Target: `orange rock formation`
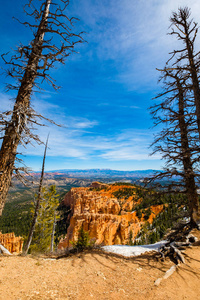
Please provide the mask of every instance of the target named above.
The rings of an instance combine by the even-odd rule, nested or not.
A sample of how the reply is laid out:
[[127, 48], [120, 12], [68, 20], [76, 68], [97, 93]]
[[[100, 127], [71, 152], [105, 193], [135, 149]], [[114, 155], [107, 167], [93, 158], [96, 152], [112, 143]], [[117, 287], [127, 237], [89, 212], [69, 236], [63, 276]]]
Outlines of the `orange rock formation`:
[[11, 253], [20, 253], [22, 252], [23, 242], [23, 238], [21, 237], [15, 237], [15, 236], [14, 232], [10, 233], [2, 234], [0, 231], [0, 244], [1, 244]]
[[[66, 237], [60, 241], [58, 249], [62, 249], [70, 246], [71, 245], [70, 241], [76, 241], [78, 237], [78, 233], [81, 226], [86, 231], [88, 231], [91, 239], [95, 239], [97, 244], [111, 245], [116, 244], [126, 244], [131, 230], [134, 238], [140, 230], [142, 224], [144, 224], [144, 218], [138, 219], [136, 212], [132, 210], [135, 204], [139, 203], [142, 199], [138, 199], [134, 192], [135, 188], [134, 186], [119, 185], [107, 185], [96, 182], [88, 188], [72, 188], [66, 195], [63, 201], [66, 206], [71, 208], [71, 212], [69, 216], [70, 220], [70, 224], [68, 228]], [[120, 200], [113, 196], [113, 193], [124, 188], [133, 188], [133, 196], [131, 196], [127, 199], [120, 199]], [[164, 208], [161, 205], [151, 207], [152, 212], [148, 220], [151, 223], [157, 214]]]

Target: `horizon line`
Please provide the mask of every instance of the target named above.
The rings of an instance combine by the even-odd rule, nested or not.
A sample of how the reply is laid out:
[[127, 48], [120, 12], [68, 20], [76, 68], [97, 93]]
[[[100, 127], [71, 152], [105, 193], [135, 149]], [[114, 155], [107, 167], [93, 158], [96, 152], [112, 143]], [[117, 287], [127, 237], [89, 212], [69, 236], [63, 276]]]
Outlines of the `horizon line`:
[[[68, 171], [89, 171], [93, 170], [106, 171], [111, 171], [128, 172], [145, 171], [161, 171], [158, 169], [139, 169], [125, 170], [113, 169], [109, 169], [101, 168], [103, 169], [98, 168], [80, 169], [76, 168], [78, 169], [61, 169], [47, 170], [44, 172], [51, 172]], [[30, 172], [40, 172], [40, 170], [30, 170]]]

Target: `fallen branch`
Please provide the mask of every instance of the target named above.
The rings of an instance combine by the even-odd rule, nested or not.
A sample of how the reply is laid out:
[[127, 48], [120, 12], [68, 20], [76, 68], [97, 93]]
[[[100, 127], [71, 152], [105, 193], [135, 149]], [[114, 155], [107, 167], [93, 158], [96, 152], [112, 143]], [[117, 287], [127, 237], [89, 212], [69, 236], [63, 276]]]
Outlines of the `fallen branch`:
[[7, 255], [12, 255], [4, 246], [0, 244], [0, 254]]
[[170, 277], [177, 269], [179, 265], [174, 265], [168, 270], [167, 270], [162, 278], [158, 278], [154, 283], [155, 286], [158, 286], [164, 278], [165, 279], [166, 279]]

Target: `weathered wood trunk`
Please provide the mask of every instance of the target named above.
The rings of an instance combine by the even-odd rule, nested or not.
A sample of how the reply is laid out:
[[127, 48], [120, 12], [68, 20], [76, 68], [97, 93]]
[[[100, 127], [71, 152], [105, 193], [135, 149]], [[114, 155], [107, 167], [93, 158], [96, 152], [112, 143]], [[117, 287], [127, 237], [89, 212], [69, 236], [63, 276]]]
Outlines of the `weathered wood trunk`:
[[47, 21], [51, 0], [46, 0], [46, 2], [42, 18], [40, 23], [38, 29], [36, 36], [33, 42], [32, 51], [29, 58], [21, 83], [16, 99], [11, 120], [8, 125], [6, 129], [0, 152], [0, 214], [1, 216], [4, 207], [7, 195], [11, 182], [12, 175], [14, 167], [14, 164], [17, 152], [17, 148], [20, 142], [27, 120], [26, 116], [29, 109], [30, 103], [30, 98], [35, 80], [37, 76], [38, 65], [42, 54], [42, 48], [45, 30], [47, 25]]
[[196, 110], [197, 123], [199, 135], [199, 139], [200, 137], [200, 89], [198, 77], [198, 72], [196, 66], [195, 66], [193, 49], [194, 45], [193, 44], [189, 38], [188, 27], [187, 23], [186, 21], [184, 25], [185, 33], [186, 38], [185, 36], [186, 47], [188, 55], [189, 66], [190, 66], [189, 70], [191, 75], [192, 83], [192, 87], [194, 95], [195, 104]]
[[54, 250], [54, 240], [56, 225], [56, 209], [54, 212], [54, 218], [52, 231], [51, 235], [51, 239], [50, 252], [52, 253]]
[[181, 152], [184, 169], [184, 176], [187, 194], [189, 205], [190, 212], [191, 222], [197, 225], [198, 227], [200, 224], [200, 216], [199, 201], [197, 191], [197, 187], [195, 181], [195, 175], [193, 169], [192, 161], [191, 159], [192, 155], [190, 150], [188, 138], [188, 130], [187, 125], [185, 121], [184, 102], [184, 93], [182, 87], [178, 78], [177, 79], [177, 86], [179, 93], [178, 97], [179, 103], [178, 101], [179, 107], [179, 125], [181, 136]]
[[44, 175], [45, 162], [47, 149], [48, 141], [48, 136], [47, 138], [43, 159], [42, 169], [41, 174], [40, 181], [39, 185], [37, 199], [34, 214], [33, 218], [29, 232], [28, 238], [24, 249], [24, 253], [25, 255], [27, 254], [31, 244], [36, 225], [39, 212], [42, 195], [41, 195], [43, 183]]

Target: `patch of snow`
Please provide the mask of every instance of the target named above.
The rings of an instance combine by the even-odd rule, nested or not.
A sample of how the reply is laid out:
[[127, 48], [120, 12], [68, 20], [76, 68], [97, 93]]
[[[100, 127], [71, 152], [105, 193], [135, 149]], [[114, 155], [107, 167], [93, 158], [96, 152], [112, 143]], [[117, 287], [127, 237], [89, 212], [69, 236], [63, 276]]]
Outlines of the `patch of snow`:
[[119, 245], [103, 246], [102, 249], [107, 252], [123, 255], [123, 256], [128, 257], [137, 256], [142, 254], [143, 253], [153, 251], [159, 251], [160, 248], [168, 242], [164, 240], [154, 244], [144, 245], [133, 246], [123, 245]]

